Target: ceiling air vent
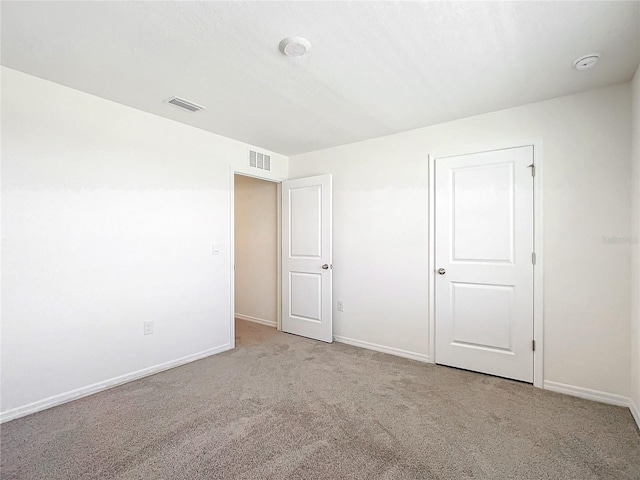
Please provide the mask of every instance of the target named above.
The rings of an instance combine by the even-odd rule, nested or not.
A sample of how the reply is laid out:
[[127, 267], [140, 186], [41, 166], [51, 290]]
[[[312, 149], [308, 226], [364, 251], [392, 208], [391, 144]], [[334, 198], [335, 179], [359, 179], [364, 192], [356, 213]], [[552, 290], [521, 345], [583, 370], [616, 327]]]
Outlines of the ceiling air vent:
[[269, 171], [271, 170], [271, 160], [270, 155], [265, 154], [250, 150], [249, 153], [249, 163], [250, 167], [252, 167]]
[[205, 107], [186, 100], [178, 97], [172, 97], [165, 102], [173, 105], [182, 109], [188, 110], [190, 112], [196, 112], [205, 109]]

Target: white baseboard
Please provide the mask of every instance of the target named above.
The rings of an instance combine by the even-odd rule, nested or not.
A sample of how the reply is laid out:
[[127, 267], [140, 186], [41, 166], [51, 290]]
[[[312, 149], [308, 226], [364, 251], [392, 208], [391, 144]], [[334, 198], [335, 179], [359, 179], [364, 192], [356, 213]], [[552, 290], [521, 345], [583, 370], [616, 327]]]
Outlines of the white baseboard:
[[577, 397], [617, 406], [630, 407], [631, 401], [629, 398], [624, 396], [575, 386], [546, 380], [544, 382], [544, 389]]
[[263, 319], [242, 314], [236, 313], [235, 318], [248, 321], [259, 324], [264, 325], [275, 328], [277, 327], [277, 322], [270, 320]]
[[395, 348], [372, 343], [349, 338], [340, 336], [335, 336], [333, 337], [336, 342], [343, 343], [358, 347], [376, 351], [402, 357], [427, 363], [431, 363], [431, 359], [429, 355], [413, 352]]
[[0, 423], [2, 423], [28, 415], [84, 397], [145, 377], [213, 355], [232, 349], [231, 345], [228, 344], [210, 349], [167, 362], [143, 369], [84, 387], [50, 397], [0, 413]]
[[640, 429], [640, 408], [631, 400], [629, 401], [629, 406], [631, 413], [634, 418], [639, 429]]

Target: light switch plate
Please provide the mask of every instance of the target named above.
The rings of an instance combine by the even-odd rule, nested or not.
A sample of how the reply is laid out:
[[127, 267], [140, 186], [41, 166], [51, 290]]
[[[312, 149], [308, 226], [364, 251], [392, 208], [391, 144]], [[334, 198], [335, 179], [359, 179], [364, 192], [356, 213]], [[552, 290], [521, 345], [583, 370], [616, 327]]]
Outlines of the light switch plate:
[[153, 334], [153, 322], [151, 321], [146, 321], [148, 322], [144, 322], [144, 335], [148, 335]]

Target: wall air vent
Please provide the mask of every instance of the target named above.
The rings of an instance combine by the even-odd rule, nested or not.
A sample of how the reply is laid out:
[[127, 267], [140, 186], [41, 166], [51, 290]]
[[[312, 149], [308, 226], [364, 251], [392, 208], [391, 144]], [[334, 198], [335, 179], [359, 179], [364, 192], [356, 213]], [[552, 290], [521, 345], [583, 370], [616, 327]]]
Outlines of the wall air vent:
[[173, 97], [165, 101], [167, 103], [175, 106], [193, 113], [201, 110], [205, 109], [205, 107], [186, 100], [179, 97]]
[[250, 167], [256, 168], [269, 171], [271, 170], [271, 160], [270, 155], [265, 154], [254, 151], [255, 150], [249, 150], [249, 163]]

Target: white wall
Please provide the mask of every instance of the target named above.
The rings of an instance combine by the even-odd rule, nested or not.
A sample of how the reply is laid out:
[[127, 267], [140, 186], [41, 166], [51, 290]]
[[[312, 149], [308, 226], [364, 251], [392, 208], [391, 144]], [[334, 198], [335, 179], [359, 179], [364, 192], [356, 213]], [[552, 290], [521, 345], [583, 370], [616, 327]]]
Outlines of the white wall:
[[235, 215], [235, 312], [237, 317], [277, 326], [277, 184], [267, 181], [240, 175], [235, 175], [235, 201], [234, 205]]
[[291, 178], [332, 172], [334, 184], [334, 300], [344, 300], [344, 313], [334, 311], [334, 335], [429, 356], [428, 315], [428, 155], [440, 151], [542, 136], [544, 153], [545, 380], [625, 396], [629, 396], [630, 333], [629, 316], [630, 248], [628, 244], [606, 245], [602, 237], [626, 237], [630, 234], [629, 224], [631, 119], [629, 106], [631, 90], [629, 83], [474, 117], [376, 139], [291, 157], [289, 166]]
[[[230, 340], [230, 232], [231, 168], [248, 173], [247, 145], [2, 67], [2, 386], [1, 409], [3, 420], [176, 361], [227, 348]], [[448, 149], [540, 136], [544, 141], [545, 249], [545, 380], [628, 396], [631, 363], [635, 366], [633, 394], [638, 406], [638, 308], [635, 302], [633, 356], [629, 318], [631, 268], [629, 243], [605, 244], [602, 238], [630, 236], [631, 85], [625, 84], [294, 157], [288, 175], [286, 157], [272, 154], [273, 179], [334, 173], [334, 298], [344, 300], [345, 312], [335, 312], [335, 334], [428, 356], [427, 275], [428, 154]], [[638, 183], [638, 73], [635, 78], [634, 176]], [[142, 321], [155, 321], [155, 334], [142, 336]], [[221, 255], [211, 256], [211, 242], [220, 242]], [[637, 232], [638, 212], [633, 213]]]
[[[2, 375], [1, 418], [11, 418], [165, 365], [226, 349], [230, 344], [230, 237], [231, 169], [250, 171], [247, 145], [2, 67]], [[287, 177], [287, 158], [272, 153], [273, 179]], [[143, 321], [155, 321], [154, 334], [143, 336]], [[212, 242], [219, 242], [220, 255], [212, 256]]]
[[632, 125], [633, 131], [632, 136], [633, 140], [632, 149], [632, 180], [633, 184], [632, 193], [632, 233], [631, 237], [632, 259], [632, 299], [631, 328], [632, 332], [631, 341], [631, 399], [633, 404], [631, 408], [637, 422], [640, 427], [640, 66], [635, 74], [632, 84], [633, 98], [632, 106], [633, 118]]

